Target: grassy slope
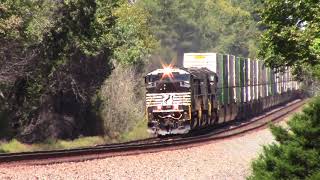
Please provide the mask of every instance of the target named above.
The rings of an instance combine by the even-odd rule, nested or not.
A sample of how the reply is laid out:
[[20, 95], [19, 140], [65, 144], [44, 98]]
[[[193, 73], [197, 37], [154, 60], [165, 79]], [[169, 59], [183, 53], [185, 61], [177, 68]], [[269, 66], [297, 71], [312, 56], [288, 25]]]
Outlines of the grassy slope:
[[24, 144], [15, 139], [12, 140], [8, 142], [0, 142], [0, 152], [10, 153], [21, 152], [39, 151], [46, 150], [67, 149], [82, 147], [93, 146], [98, 144], [102, 144], [106, 142], [105, 138], [95, 136], [97, 137], [85, 137], [73, 140], [74, 141], [56, 140], [49, 140], [46, 142], [38, 144]]
[[123, 134], [119, 139], [111, 139], [107, 137], [93, 136], [95, 137], [82, 137], [71, 141], [59, 140], [49, 140], [43, 143], [35, 144], [24, 144], [15, 139], [12, 140], [8, 142], [1, 142], [0, 140], [0, 153], [4, 153], [27, 152], [34, 151], [51, 150], [64, 149], [68, 149], [93, 146], [101, 144], [120, 142], [124, 142], [129, 141], [146, 138], [150, 137], [146, 130], [147, 124], [146, 120], [139, 122], [137, 125], [133, 130]]

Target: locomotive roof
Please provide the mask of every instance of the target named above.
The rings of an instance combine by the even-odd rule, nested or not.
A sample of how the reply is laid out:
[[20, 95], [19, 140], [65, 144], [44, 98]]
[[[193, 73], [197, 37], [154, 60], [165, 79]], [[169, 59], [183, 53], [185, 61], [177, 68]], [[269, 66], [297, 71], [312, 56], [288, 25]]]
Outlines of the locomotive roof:
[[[210, 69], [204, 68], [197, 68], [193, 67], [191, 68], [173, 68], [172, 67], [171, 72], [178, 72], [180, 74], [190, 74], [194, 76], [199, 78], [203, 78], [207, 75], [216, 75], [216, 73], [209, 70]], [[166, 70], [164, 69], [157, 69], [153, 71], [152, 71], [147, 74], [147, 76], [150, 75], [156, 75], [160, 73], [165, 73]]]
[[[180, 74], [189, 74], [191, 73], [186, 70], [187, 69], [180, 68], [170, 68], [170, 72], [178, 72]], [[161, 68], [163, 69], [157, 69], [148, 73], [147, 75], [156, 75], [160, 73], [166, 73], [167, 71], [167, 69], [165, 68]]]

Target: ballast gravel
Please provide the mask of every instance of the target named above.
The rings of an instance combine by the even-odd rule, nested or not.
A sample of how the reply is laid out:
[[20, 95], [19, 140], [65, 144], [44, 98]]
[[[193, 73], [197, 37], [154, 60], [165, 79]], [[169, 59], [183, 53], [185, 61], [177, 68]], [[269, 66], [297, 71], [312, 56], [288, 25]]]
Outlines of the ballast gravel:
[[257, 154], [263, 150], [261, 145], [273, 142], [273, 138], [269, 130], [265, 129], [243, 136], [216, 142], [206, 145], [181, 150], [169, 151], [132, 156], [118, 157], [73, 163], [67, 163], [39, 166], [0, 167], [0, 179], [46, 179], [50, 180], [57, 179], [99, 179], [103, 180], [108, 179], [233, 179], [244, 179], [250, 172], [250, 162], [259, 155]]
[[83, 162], [55, 164], [50, 165], [32, 166], [0, 167], [0, 179], [19, 179], [23, 180], [46, 179], [50, 180], [87, 179], [101, 180], [112, 179], [137, 179], [141, 180], [148, 179], [152, 180], [159, 179], [206, 179], [228, 179], [232, 180], [245, 179], [250, 173], [250, 165], [252, 160], [258, 157], [258, 155], [262, 150], [262, 145], [268, 144], [274, 142], [274, 138], [268, 129], [263, 129], [245, 135], [215, 142], [200, 146], [187, 149], [168, 151], [132, 156], [117, 157], [87, 161]]

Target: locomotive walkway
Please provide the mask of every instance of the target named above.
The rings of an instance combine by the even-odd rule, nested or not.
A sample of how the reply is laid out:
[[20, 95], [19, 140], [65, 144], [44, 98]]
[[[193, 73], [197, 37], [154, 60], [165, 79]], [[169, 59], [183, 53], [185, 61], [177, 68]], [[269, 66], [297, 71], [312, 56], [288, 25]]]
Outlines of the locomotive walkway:
[[39, 164], [46, 164], [66, 162], [82, 161], [102, 158], [118, 156], [134, 155], [138, 154], [171, 150], [188, 148], [201, 145], [210, 142], [233, 137], [237, 136], [263, 128], [270, 122], [280, 120], [294, 110], [302, 106], [307, 100], [296, 100], [259, 116], [246, 121], [231, 123], [223, 127], [216, 129], [211, 129], [210, 133], [208, 130], [202, 131], [186, 136], [179, 136], [164, 138], [151, 138], [143, 140], [124, 143], [104, 145], [90, 148], [86, 148], [67, 150], [34, 152], [24, 153], [0, 154], [0, 166], [8, 166], [20, 164], [26, 164], [30, 165]]

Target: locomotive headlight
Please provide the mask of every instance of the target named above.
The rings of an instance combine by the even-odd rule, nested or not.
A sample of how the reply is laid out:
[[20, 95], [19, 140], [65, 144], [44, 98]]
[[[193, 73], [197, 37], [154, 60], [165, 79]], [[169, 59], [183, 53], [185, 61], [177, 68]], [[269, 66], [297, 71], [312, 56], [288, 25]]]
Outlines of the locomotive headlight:
[[172, 74], [172, 67], [170, 66], [166, 66], [168, 67], [164, 67], [164, 73], [167, 75]]
[[168, 66], [163, 65], [163, 72], [164, 72], [161, 78], [161, 79], [165, 79], [167, 77], [171, 79], [173, 78], [173, 73], [172, 72], [173, 70], [172, 65], [168, 65]]

